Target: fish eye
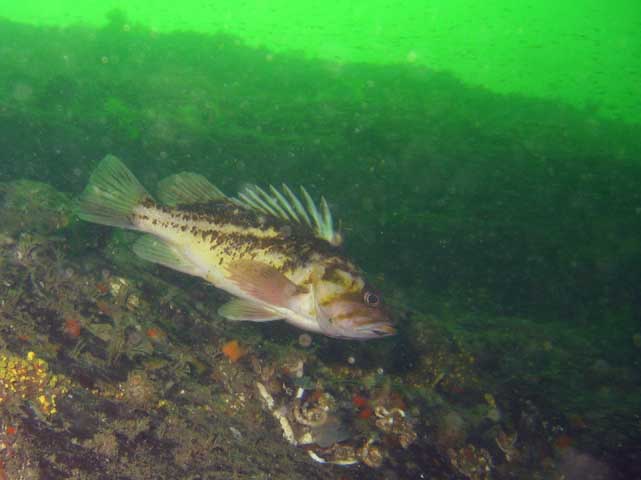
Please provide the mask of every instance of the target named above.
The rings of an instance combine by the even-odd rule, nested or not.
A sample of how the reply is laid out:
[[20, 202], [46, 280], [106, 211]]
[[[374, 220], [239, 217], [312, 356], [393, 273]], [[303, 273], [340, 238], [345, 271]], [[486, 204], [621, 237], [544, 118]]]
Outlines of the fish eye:
[[372, 292], [367, 291], [364, 295], [364, 300], [367, 305], [374, 307], [378, 306], [380, 303], [380, 297], [374, 293]]

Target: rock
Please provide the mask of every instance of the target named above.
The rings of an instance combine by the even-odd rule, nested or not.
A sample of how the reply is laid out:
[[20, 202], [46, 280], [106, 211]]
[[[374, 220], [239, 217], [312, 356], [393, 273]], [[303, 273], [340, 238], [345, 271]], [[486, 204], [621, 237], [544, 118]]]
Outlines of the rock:
[[25, 232], [43, 234], [49, 234], [68, 226], [72, 218], [72, 202], [69, 196], [56, 190], [48, 184], [27, 180], [19, 180], [0, 184], [0, 221], [2, 225], [4, 235], [11, 236]]

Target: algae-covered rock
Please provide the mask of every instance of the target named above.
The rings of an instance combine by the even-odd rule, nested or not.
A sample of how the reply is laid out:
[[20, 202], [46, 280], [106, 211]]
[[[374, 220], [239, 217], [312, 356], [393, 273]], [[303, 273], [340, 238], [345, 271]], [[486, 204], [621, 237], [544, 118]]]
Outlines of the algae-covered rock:
[[72, 204], [69, 196], [56, 190], [48, 184], [29, 180], [19, 180], [0, 184], [0, 222], [5, 235], [13, 235], [26, 232], [44, 234], [52, 233], [67, 226], [70, 222], [72, 214]]
[[0, 356], [0, 408], [4, 412], [6, 408], [12, 409], [25, 402], [30, 402], [39, 413], [45, 416], [51, 416], [57, 412], [56, 399], [65, 395], [69, 391], [70, 382], [65, 376], [54, 374], [50, 371], [47, 362], [37, 357], [34, 352], [29, 352], [25, 358], [3, 352]]

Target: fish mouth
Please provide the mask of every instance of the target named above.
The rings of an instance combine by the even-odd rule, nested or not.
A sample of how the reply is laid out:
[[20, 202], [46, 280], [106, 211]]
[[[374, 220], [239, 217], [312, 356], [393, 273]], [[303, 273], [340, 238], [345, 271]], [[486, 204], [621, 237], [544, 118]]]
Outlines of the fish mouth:
[[394, 335], [398, 334], [396, 328], [391, 325], [387, 324], [382, 324], [384, 325], [379, 325], [371, 329], [373, 332], [379, 336], [388, 336]]
[[390, 324], [382, 323], [378, 324], [372, 324], [364, 326], [358, 329], [358, 333], [364, 334], [371, 338], [375, 338], [396, 335], [397, 331], [395, 327]]
[[392, 320], [386, 311], [378, 309], [373, 311], [370, 309], [357, 315], [353, 323], [357, 332], [370, 338], [376, 338], [396, 335], [397, 331]]

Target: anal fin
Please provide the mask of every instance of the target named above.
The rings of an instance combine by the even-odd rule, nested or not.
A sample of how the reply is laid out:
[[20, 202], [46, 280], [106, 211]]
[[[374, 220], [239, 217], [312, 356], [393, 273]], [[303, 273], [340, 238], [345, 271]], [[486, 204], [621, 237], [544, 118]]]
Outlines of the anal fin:
[[282, 316], [254, 302], [242, 299], [233, 299], [220, 307], [218, 310], [218, 314], [229, 320], [236, 320], [240, 321], [244, 320], [257, 322], [277, 320], [282, 318]]
[[142, 259], [194, 276], [201, 276], [201, 270], [188, 259], [172, 244], [152, 235], [142, 235], [135, 243], [132, 250]]

